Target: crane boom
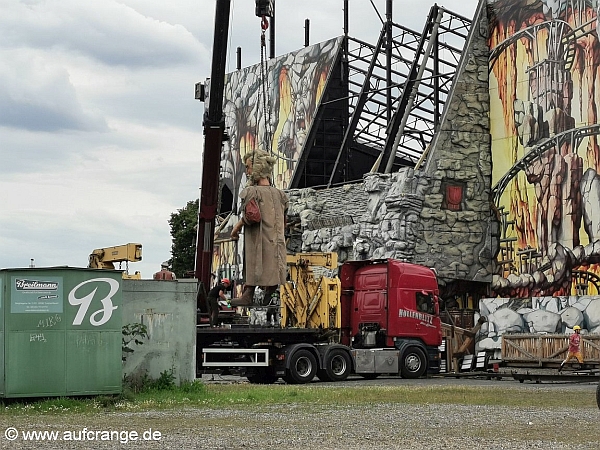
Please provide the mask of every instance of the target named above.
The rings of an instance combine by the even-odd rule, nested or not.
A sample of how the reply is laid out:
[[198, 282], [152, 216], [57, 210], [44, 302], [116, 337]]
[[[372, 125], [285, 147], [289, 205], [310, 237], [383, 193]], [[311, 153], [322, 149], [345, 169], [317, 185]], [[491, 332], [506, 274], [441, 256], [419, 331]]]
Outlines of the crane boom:
[[[142, 245], [138, 243], [130, 243], [122, 245], [104, 248], [94, 249], [89, 256], [88, 268], [109, 269], [115, 269], [114, 263], [129, 262], [137, 262], [142, 260]], [[129, 275], [126, 270], [123, 274], [123, 278], [141, 279], [141, 275], [138, 271], [133, 275]]]
[[203, 124], [205, 138], [203, 154], [203, 165], [200, 200], [199, 204], [195, 267], [195, 276], [199, 282], [201, 291], [206, 290], [210, 283], [211, 266], [214, 241], [215, 218], [217, 213], [219, 179], [221, 152], [224, 133], [223, 100], [230, 7], [230, 0], [216, 0], [214, 38], [208, 109], [205, 113]]

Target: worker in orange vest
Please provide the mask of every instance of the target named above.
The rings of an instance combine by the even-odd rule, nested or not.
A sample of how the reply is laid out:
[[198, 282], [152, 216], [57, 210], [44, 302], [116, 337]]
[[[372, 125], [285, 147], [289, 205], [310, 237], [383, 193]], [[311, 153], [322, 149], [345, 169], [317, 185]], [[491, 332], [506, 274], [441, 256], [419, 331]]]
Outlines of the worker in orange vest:
[[174, 273], [168, 269], [168, 262], [164, 261], [161, 265], [161, 270], [153, 275], [153, 279], [156, 280], [176, 280], [176, 277]]
[[583, 364], [584, 360], [581, 350], [581, 338], [580, 334], [581, 328], [578, 324], [573, 327], [574, 333], [570, 335], [569, 340], [569, 347], [567, 356], [565, 360], [561, 364], [558, 370], [560, 372], [568, 361], [573, 358], [576, 358], [579, 364]]

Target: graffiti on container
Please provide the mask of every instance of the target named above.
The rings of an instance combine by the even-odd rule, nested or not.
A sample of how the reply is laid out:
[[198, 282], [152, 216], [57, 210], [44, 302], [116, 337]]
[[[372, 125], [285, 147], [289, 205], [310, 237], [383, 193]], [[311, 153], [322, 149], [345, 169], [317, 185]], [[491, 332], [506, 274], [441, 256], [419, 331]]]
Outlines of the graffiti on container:
[[95, 347], [97, 346], [99, 347], [104, 345], [107, 343], [100, 337], [95, 337], [88, 334], [84, 334], [76, 338], [76, 346], [79, 348]]
[[30, 342], [47, 342], [47, 341], [43, 333], [34, 333], [30, 334]]
[[44, 319], [39, 320], [37, 327], [40, 328], [50, 328], [58, 324], [62, 321], [62, 319], [61, 315], [57, 314], [48, 317]]

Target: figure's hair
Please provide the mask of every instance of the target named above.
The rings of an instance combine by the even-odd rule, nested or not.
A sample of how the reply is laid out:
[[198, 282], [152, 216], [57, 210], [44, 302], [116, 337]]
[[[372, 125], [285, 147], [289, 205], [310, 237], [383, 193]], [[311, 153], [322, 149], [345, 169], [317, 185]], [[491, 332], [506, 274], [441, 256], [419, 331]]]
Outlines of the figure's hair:
[[261, 150], [254, 150], [245, 154], [243, 158], [245, 164], [249, 159], [252, 163], [252, 173], [250, 183], [255, 184], [261, 179], [266, 178], [272, 181], [273, 169], [274, 165], [277, 159], [266, 152]]

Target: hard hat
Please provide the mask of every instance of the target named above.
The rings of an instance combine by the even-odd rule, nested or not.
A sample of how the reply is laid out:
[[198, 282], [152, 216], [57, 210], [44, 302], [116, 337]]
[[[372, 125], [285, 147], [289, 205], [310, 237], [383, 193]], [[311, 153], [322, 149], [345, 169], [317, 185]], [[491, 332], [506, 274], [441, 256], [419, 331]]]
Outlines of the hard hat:
[[579, 325], [575, 325], [573, 328], [573, 330], [581, 330], [581, 327]]
[[221, 281], [221, 283], [224, 283], [231, 284], [229, 279], [227, 278], [223, 278]]

